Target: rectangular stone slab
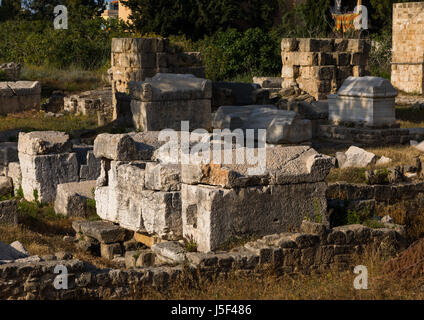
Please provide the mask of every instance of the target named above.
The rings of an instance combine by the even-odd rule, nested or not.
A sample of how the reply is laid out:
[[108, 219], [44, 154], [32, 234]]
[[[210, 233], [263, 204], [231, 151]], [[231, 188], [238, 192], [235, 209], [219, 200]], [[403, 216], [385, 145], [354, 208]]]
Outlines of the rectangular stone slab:
[[51, 131], [34, 131], [29, 133], [19, 132], [18, 148], [18, 152], [30, 155], [38, 155], [55, 154], [72, 152], [72, 144], [70, 140], [68, 135], [63, 132]]
[[[219, 186], [225, 188], [230, 188], [251, 186], [313, 182], [323, 181], [328, 174], [330, 169], [334, 166], [334, 159], [328, 156], [318, 154], [313, 148], [306, 146], [295, 146], [291, 147], [273, 146], [267, 146], [264, 155], [264, 159], [259, 158], [259, 163], [249, 165], [246, 161], [242, 164], [237, 164], [237, 151], [246, 156], [248, 152], [247, 148], [240, 148], [229, 150], [232, 155], [232, 164], [221, 164], [212, 162], [208, 164], [182, 164], [182, 182], [186, 184], [202, 184]], [[224, 159], [226, 149], [222, 153], [221, 159]], [[259, 149], [253, 149], [257, 152]]]
[[199, 252], [207, 252], [216, 250], [233, 237], [252, 235], [258, 236], [289, 231], [300, 227], [302, 220], [308, 216], [312, 221], [319, 220], [326, 221], [326, 200], [325, 196], [326, 182], [317, 183], [309, 183], [253, 187], [228, 190], [216, 187], [200, 185], [196, 186], [183, 184], [181, 193], [183, 206], [182, 210], [183, 228], [184, 237], [195, 239]]

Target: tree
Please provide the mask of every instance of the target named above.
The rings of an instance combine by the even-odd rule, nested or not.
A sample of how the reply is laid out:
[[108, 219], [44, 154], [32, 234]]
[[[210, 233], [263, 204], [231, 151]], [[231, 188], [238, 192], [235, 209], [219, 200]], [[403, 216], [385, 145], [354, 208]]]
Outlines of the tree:
[[3, 21], [10, 19], [14, 19], [19, 13], [21, 8], [21, 4], [20, 0], [3, 0], [1, 1], [0, 10], [0, 22]]

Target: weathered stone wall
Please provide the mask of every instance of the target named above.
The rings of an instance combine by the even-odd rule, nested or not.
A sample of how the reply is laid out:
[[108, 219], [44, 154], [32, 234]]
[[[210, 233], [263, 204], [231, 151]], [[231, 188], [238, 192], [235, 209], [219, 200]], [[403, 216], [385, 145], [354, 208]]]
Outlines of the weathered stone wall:
[[414, 2], [410, 3], [397, 3], [393, 4], [393, 38], [392, 67], [391, 80], [393, 85], [404, 92], [422, 94], [424, 91], [424, 22], [422, 18], [424, 14], [424, 2]]
[[[108, 299], [139, 298], [145, 286], [167, 291], [170, 285], [183, 277], [187, 280], [195, 281], [199, 276], [203, 278], [233, 272], [237, 275], [261, 275], [264, 270], [273, 270], [278, 274], [309, 273], [313, 271], [324, 272], [331, 270], [347, 270], [355, 265], [355, 258], [367, 250], [375, 250], [386, 257], [393, 256], [405, 247], [404, 239], [393, 229], [372, 229], [359, 225], [353, 225], [328, 229], [325, 225], [304, 221], [301, 228], [301, 233], [289, 233], [269, 235], [227, 252], [213, 253], [183, 253], [186, 260], [185, 267], [181, 264], [175, 266], [148, 267], [122, 270], [118, 269], [96, 269], [87, 263], [77, 260], [50, 260], [21, 263], [15, 262], [0, 265], [0, 299], [20, 298], [29, 299]], [[66, 266], [69, 276], [67, 290], [55, 290], [53, 283], [56, 276], [53, 269], [58, 265]]]
[[282, 74], [283, 82], [282, 87], [286, 88], [296, 83], [298, 84], [299, 88], [307, 92], [318, 100], [327, 99], [328, 94], [333, 93], [340, 87], [345, 79], [350, 76], [355, 76], [359, 77], [368, 75], [368, 60], [370, 45], [365, 39], [343, 39], [285, 38], [281, 42], [282, 58]]
[[351, 201], [374, 200], [377, 202], [383, 202], [387, 204], [394, 204], [399, 202], [417, 199], [420, 195], [424, 194], [424, 182], [407, 183], [396, 185], [376, 185], [352, 184], [343, 182], [331, 183], [327, 190], [327, 199], [334, 199]]
[[342, 141], [348, 143], [353, 143], [365, 146], [386, 146], [389, 144], [409, 144], [411, 140], [422, 136], [422, 132], [415, 133], [411, 130], [402, 128], [382, 129], [373, 129], [361, 127], [352, 127], [336, 125], [330, 125], [326, 124], [324, 125], [319, 125], [319, 136], [325, 139]]
[[170, 44], [168, 39], [156, 38], [113, 38], [112, 43], [111, 65], [112, 67], [112, 88], [114, 112], [113, 119], [116, 119], [129, 112], [128, 99], [121, 97], [115, 93], [127, 94], [127, 86], [130, 81], [144, 81], [146, 78], [155, 76], [158, 73], [168, 73], [191, 74], [200, 77], [205, 77], [205, 70], [202, 64], [200, 53], [196, 52], [179, 52], [178, 49]]

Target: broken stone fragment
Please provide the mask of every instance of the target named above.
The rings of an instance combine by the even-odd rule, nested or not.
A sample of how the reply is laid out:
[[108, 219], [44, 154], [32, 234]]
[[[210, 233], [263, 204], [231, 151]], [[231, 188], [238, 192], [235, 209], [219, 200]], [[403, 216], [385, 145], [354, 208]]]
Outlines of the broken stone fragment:
[[14, 260], [28, 257], [28, 254], [25, 249], [20, 242], [16, 241], [13, 244], [13, 246], [7, 244], [0, 241], [0, 260]]
[[375, 164], [378, 158], [376, 155], [361, 148], [355, 146], [351, 146], [345, 153], [340, 152], [336, 153], [337, 162], [339, 168], [348, 168], [352, 167], [359, 168], [363, 168], [369, 165]]
[[87, 236], [95, 239], [102, 243], [106, 243], [107, 244], [111, 243], [122, 242], [128, 240], [132, 237], [132, 232], [122, 228], [110, 222], [104, 221], [73, 221], [72, 224], [73, 229], [77, 232], [81, 232], [83, 234]]
[[184, 262], [185, 258], [185, 250], [179, 242], [173, 241], [168, 241], [170, 242], [165, 242], [156, 244], [151, 247], [152, 251], [158, 255], [175, 263], [176, 263], [180, 264]]

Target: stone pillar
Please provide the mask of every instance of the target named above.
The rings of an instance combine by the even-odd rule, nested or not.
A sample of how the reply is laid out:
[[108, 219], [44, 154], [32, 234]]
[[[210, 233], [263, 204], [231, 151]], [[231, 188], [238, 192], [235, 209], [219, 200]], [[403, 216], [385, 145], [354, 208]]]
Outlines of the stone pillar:
[[400, 90], [410, 93], [424, 94], [424, 22], [422, 18], [424, 15], [424, 2], [415, 2], [413, 3], [397, 3], [393, 5], [393, 44], [391, 80], [393, 85]]
[[111, 61], [113, 104], [114, 108], [113, 119], [124, 118], [131, 118], [130, 105], [131, 100], [128, 95], [127, 89], [129, 81], [143, 81], [154, 76], [158, 73], [171, 73], [192, 74], [199, 77], [205, 77], [205, 72], [199, 52], [182, 52], [170, 44], [168, 39], [160, 38], [113, 38], [112, 43]]

